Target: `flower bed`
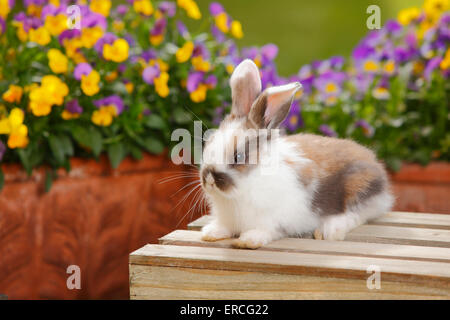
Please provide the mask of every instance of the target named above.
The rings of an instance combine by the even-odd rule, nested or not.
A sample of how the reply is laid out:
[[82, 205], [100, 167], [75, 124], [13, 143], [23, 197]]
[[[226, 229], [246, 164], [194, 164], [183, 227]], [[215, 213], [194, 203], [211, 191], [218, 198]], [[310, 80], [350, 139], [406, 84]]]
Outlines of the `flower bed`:
[[[149, 0], [129, 0], [127, 4], [112, 7], [110, 0], [77, 1], [81, 21], [67, 11], [69, 0], [25, 0], [23, 9], [12, 0], [2, 0], [0, 14], [0, 161], [21, 163], [27, 171], [44, 164], [54, 169], [63, 168], [70, 169], [70, 156], [98, 158], [104, 151], [115, 168], [128, 154], [139, 160], [144, 150], [157, 154], [171, 144], [170, 133], [181, 126], [193, 131], [192, 119], [201, 119], [207, 128], [218, 122], [230, 101], [228, 78], [234, 67], [245, 58], [253, 59], [260, 68], [264, 88], [294, 80], [302, 82], [303, 86], [284, 125], [288, 132], [314, 132], [332, 136], [349, 137], [374, 148], [391, 169], [398, 169], [403, 160], [425, 164], [432, 160], [450, 160], [450, 144], [448, 106], [450, 52], [448, 48], [450, 16], [448, 0], [426, 0], [423, 8], [409, 8], [399, 13], [398, 21], [391, 20], [380, 30], [371, 31], [354, 49], [351, 58], [335, 57], [303, 66], [297, 73], [289, 77], [279, 77], [274, 62], [278, 48], [274, 45], [238, 49], [233, 39], [243, 37], [241, 24], [228, 15], [219, 3], [211, 3], [209, 13], [201, 13], [194, 0], [185, 0], [153, 2]], [[191, 33], [182, 22], [184, 18], [206, 21], [207, 32]], [[55, 173], [48, 170], [46, 179], [49, 188]], [[68, 29], [68, 17], [75, 28]], [[4, 175], [0, 170], [0, 186]]]

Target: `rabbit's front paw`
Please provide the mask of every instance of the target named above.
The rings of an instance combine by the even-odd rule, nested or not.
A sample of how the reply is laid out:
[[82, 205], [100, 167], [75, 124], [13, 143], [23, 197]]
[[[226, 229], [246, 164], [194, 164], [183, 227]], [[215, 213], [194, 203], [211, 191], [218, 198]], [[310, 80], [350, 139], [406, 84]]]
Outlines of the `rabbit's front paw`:
[[260, 230], [255, 229], [251, 230], [245, 232], [241, 234], [239, 238], [233, 241], [232, 245], [237, 248], [256, 249], [267, 244], [272, 241], [272, 238], [268, 232]]
[[209, 242], [230, 238], [232, 235], [230, 231], [225, 227], [219, 225], [213, 222], [207, 225], [202, 228], [202, 238], [200, 238], [204, 241], [211, 241]]

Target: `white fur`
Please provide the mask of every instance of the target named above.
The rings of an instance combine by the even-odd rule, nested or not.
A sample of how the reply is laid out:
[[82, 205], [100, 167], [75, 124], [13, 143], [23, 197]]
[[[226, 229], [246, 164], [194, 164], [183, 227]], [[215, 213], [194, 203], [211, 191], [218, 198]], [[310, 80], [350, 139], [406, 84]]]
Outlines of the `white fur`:
[[236, 246], [243, 247], [255, 248], [287, 235], [299, 235], [310, 232], [319, 226], [319, 217], [311, 211], [312, 192], [308, 191], [301, 185], [293, 168], [284, 162], [283, 158], [305, 163], [312, 160], [301, 158], [293, 145], [281, 138], [272, 141], [271, 149], [261, 154], [262, 158], [269, 162], [269, 168], [257, 167], [242, 176], [237, 173], [220, 165], [218, 169], [223, 170], [232, 177], [236, 187], [224, 193], [214, 186], [208, 185], [205, 189], [214, 219], [212, 223], [203, 228], [204, 240], [223, 239], [224, 227], [230, 235], [241, 236]]

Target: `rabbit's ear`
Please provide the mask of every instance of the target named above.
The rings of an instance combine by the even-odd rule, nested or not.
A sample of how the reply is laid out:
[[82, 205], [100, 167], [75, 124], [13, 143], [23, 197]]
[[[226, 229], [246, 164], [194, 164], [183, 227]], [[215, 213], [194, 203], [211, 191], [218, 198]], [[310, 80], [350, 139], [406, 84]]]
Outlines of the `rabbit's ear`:
[[270, 87], [263, 92], [253, 104], [249, 114], [249, 118], [257, 127], [271, 129], [278, 127], [286, 117], [288, 113], [295, 94], [302, 86], [299, 82], [294, 82], [286, 85]]
[[231, 114], [238, 116], [244, 116], [248, 114], [251, 106], [261, 91], [261, 80], [258, 68], [252, 60], [246, 59], [237, 66], [232, 75], [230, 80], [230, 84], [232, 95], [232, 105]]

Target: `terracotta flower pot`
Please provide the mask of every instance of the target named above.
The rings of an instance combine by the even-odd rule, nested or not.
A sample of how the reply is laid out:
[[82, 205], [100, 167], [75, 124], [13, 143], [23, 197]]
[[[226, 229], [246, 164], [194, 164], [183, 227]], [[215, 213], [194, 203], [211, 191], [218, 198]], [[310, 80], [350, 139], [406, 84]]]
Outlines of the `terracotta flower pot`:
[[450, 214], [450, 163], [444, 162], [434, 162], [425, 167], [416, 164], [404, 164], [399, 172], [391, 174], [391, 179], [396, 199], [396, 203], [394, 209], [400, 211], [426, 212], [431, 213], [443, 213]]
[[[129, 299], [128, 279], [128, 254], [149, 242], [155, 243], [157, 239], [177, 227], [182, 228], [194, 217], [182, 217], [188, 210], [190, 198], [173, 211], [175, 205], [181, 200], [188, 188], [172, 196], [194, 178], [184, 177], [161, 184], [161, 179], [179, 174], [193, 172], [191, 168], [173, 165], [165, 155], [159, 156], [145, 155], [141, 161], [125, 160], [118, 169], [112, 170], [104, 157], [98, 162], [93, 160], [73, 159], [71, 172], [59, 171], [59, 177], [47, 194], [44, 190], [45, 169], [38, 169], [29, 179], [19, 165], [2, 165], [5, 176], [5, 187], [0, 193], [0, 294], [6, 294], [11, 299]], [[79, 265], [81, 273], [81, 289], [68, 290], [66, 280], [71, 274], [66, 273], [69, 265]]]

